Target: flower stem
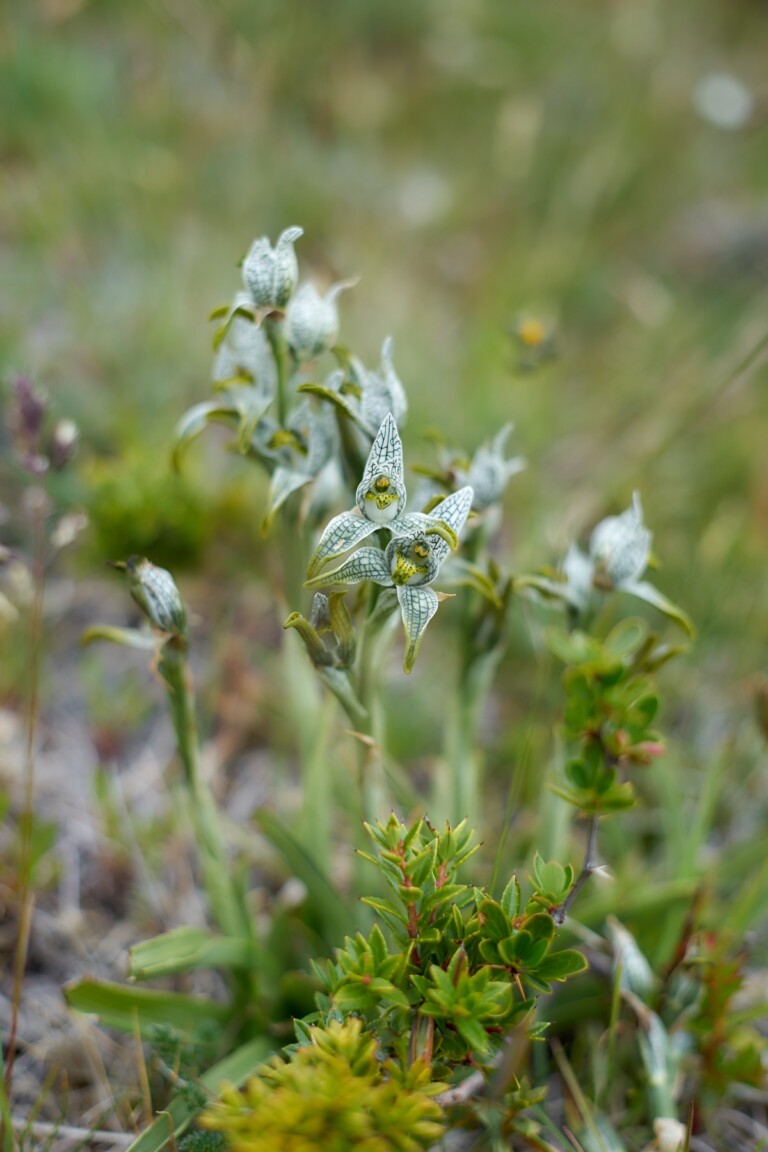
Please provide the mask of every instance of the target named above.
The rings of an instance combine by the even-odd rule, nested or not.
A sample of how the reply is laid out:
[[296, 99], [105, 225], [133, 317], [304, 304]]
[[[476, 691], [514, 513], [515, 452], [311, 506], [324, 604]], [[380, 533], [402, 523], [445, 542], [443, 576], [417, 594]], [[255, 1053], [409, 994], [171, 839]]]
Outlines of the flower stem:
[[194, 696], [187, 661], [187, 644], [185, 638], [173, 636], [163, 644], [158, 661], [158, 671], [164, 682], [188, 795], [196, 840], [199, 848], [204, 882], [214, 918], [223, 934], [250, 937], [252, 933], [251, 923], [242, 898], [231, 876], [231, 867], [214, 800], [200, 773], [199, 753]]
[[277, 384], [276, 404], [278, 423], [284, 428], [287, 412], [288, 350], [284, 335], [282, 315], [268, 315], [264, 321], [264, 328], [273, 356], [276, 368]]

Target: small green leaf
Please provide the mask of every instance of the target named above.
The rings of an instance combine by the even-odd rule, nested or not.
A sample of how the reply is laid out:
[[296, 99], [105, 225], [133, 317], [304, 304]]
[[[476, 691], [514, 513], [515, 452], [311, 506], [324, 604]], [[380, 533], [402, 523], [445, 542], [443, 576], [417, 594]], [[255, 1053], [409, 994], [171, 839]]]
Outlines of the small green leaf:
[[561, 982], [588, 969], [587, 961], [581, 953], [572, 949], [566, 949], [555, 953], [548, 954], [536, 967], [536, 975], [548, 981], [554, 981]]
[[479, 1021], [470, 1017], [455, 1020], [456, 1029], [472, 1050], [486, 1056], [491, 1050], [491, 1042], [487, 1032]]

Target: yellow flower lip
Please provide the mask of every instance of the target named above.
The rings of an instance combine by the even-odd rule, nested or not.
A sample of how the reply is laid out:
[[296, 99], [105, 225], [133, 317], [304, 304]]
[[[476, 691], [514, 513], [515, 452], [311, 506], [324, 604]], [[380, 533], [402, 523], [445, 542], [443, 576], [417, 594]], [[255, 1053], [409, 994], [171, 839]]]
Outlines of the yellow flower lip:
[[377, 491], [374, 489], [369, 489], [365, 494], [364, 500], [368, 501], [375, 502], [379, 509], [384, 509], [390, 506], [393, 502], [398, 500], [398, 496], [395, 492], [383, 491]]
[[391, 573], [393, 584], [396, 586], [408, 585], [416, 576], [422, 577], [427, 574], [428, 570], [426, 566], [419, 566], [408, 559], [398, 550], [395, 554], [395, 563]]

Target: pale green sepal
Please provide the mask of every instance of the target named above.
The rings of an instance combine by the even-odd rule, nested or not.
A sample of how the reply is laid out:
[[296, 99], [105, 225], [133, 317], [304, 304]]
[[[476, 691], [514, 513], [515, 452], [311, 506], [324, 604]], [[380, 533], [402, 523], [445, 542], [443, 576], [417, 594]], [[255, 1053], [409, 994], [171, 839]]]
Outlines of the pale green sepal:
[[273, 474], [271, 479], [268, 500], [268, 510], [262, 523], [262, 532], [266, 536], [271, 529], [275, 515], [291, 494], [311, 482], [314, 477], [310, 474], [305, 473], [279, 466]]
[[199, 436], [210, 422], [215, 421], [230, 423], [238, 416], [234, 407], [223, 395], [219, 399], [202, 402], [191, 407], [181, 418], [177, 424], [173, 436], [172, 464], [175, 471], [180, 471], [182, 455], [189, 444]]
[[436, 612], [439, 604], [438, 595], [430, 587], [405, 585], [397, 588], [397, 596], [400, 606], [405, 631], [408, 643], [406, 649], [403, 666], [404, 670], [408, 675], [412, 671], [425, 629]]
[[311, 589], [333, 584], [353, 584], [368, 580], [384, 586], [392, 586], [391, 573], [383, 552], [376, 548], [361, 548], [343, 564], [336, 569], [321, 574], [305, 582], [305, 587]]
[[[241, 1086], [264, 1062], [273, 1050], [273, 1046], [265, 1038], [258, 1038], [240, 1047], [198, 1077], [200, 1083], [213, 1098], [218, 1097], [225, 1085]], [[176, 1139], [183, 1133], [198, 1112], [188, 1092], [175, 1096], [168, 1105], [144, 1131], [131, 1143], [125, 1152], [161, 1152], [169, 1142], [174, 1148]]]
[[146, 651], [155, 650], [158, 645], [158, 638], [148, 632], [140, 631], [136, 629], [105, 625], [94, 625], [85, 630], [82, 634], [80, 641], [82, 646], [86, 646], [96, 641], [103, 640], [122, 645], [127, 647]]
[[353, 512], [343, 512], [332, 519], [326, 527], [307, 567], [307, 578], [311, 580], [325, 563], [347, 552], [373, 533], [378, 528], [377, 524]]
[[658, 609], [682, 628], [691, 639], [695, 638], [695, 628], [689, 616], [651, 584], [645, 581], [639, 582], [626, 582], [621, 587], [621, 591], [632, 595]]
[[311, 661], [317, 667], [333, 664], [333, 655], [324, 645], [315, 627], [300, 612], [292, 612], [283, 624], [284, 629], [295, 629], [304, 643]]

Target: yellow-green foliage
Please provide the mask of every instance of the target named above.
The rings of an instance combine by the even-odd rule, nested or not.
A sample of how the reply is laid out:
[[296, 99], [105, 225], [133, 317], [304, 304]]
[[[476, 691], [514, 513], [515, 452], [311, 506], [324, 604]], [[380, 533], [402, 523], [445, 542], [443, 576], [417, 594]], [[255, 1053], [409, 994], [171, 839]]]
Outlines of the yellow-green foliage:
[[346, 1152], [353, 1147], [364, 1152], [416, 1152], [433, 1144], [444, 1133], [443, 1111], [431, 1097], [447, 1086], [430, 1082], [429, 1067], [418, 1061], [405, 1072], [392, 1061], [379, 1062], [375, 1039], [362, 1031], [362, 1021], [353, 1017], [344, 1022], [331, 1021], [327, 1028], [312, 1028], [311, 1043], [297, 1049], [287, 1062], [278, 1057], [263, 1066], [242, 1092], [230, 1087], [201, 1120], [204, 1126], [222, 1131], [235, 1152], [312, 1152], [321, 1147], [327, 1152]]

